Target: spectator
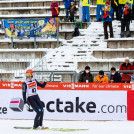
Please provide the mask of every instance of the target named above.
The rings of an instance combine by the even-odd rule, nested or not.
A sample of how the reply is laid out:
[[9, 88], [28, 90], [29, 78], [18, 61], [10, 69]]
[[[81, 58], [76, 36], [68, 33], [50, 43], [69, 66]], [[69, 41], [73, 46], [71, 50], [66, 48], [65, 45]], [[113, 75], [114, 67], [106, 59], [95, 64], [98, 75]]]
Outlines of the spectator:
[[97, 75], [94, 81], [96, 83], [108, 83], [109, 81], [107, 75], [104, 75], [104, 71], [100, 70], [102, 71], [99, 71], [99, 75]]
[[132, 11], [133, 4], [133, 0], [127, 0], [128, 3], [129, 1], [129, 5]]
[[74, 16], [76, 12], [76, 5], [75, 7], [74, 2], [71, 2], [70, 15], [70, 22], [74, 22]]
[[[132, 70], [134, 70], [134, 62], [133, 60], [132, 66]], [[131, 75], [132, 80], [134, 81], [134, 75]], [[134, 73], [133, 72], [133, 74], [134, 74]]]
[[116, 68], [114, 67], [111, 68], [110, 82], [111, 83], [121, 83], [122, 82], [120, 73], [116, 72]]
[[58, 17], [59, 13], [59, 7], [57, 2], [55, 1], [57, 0], [53, 0], [53, 1], [50, 8], [52, 11], [52, 17]]
[[90, 12], [89, 14], [90, 10], [90, 0], [81, 0], [82, 2], [82, 10], [83, 18], [83, 22], [90, 22]]
[[132, 64], [132, 68], [134, 71], [134, 60]]
[[118, 8], [118, 12], [119, 16], [121, 16], [121, 12], [123, 9], [125, 5], [126, 1], [127, 0], [118, 0], [118, 5], [119, 3]]
[[132, 18], [130, 19], [134, 20], [134, 3], [132, 6], [131, 16]]
[[79, 0], [79, 21], [82, 21], [82, 4], [81, 0]]
[[71, 2], [74, 0], [63, 0], [64, 3], [65, 1], [65, 6], [66, 14], [66, 18], [68, 18], [69, 14], [70, 6], [71, 8]]
[[[96, 10], [97, 14], [97, 21], [102, 21], [103, 19], [102, 11], [103, 12], [102, 8], [106, 7], [105, 6], [105, 0], [97, 0], [97, 10], [96, 8], [97, 12]], [[100, 14], [101, 11], [101, 16]]]
[[103, 20], [104, 30], [105, 39], [108, 39], [108, 33], [107, 28], [109, 25], [110, 33], [110, 37], [113, 38], [113, 33], [112, 20], [113, 10], [111, 6], [110, 8], [110, 3], [108, 0], [105, 4], [105, 7], [101, 9], [104, 11], [102, 12], [103, 16]]
[[119, 20], [118, 7], [118, 0], [111, 0], [111, 6], [113, 9], [113, 17], [112, 17], [114, 21], [114, 11], [116, 14], [116, 20]]
[[[131, 65], [128, 57], [126, 57], [125, 61], [120, 67], [120, 71], [125, 70], [133, 70], [133, 69], [132, 65]], [[123, 73], [122, 74], [122, 83], [130, 83], [131, 79], [131, 76], [129, 75], [133, 74], [129, 72], [125, 72]]]
[[91, 67], [87, 66], [85, 67], [85, 71], [81, 74], [79, 82], [92, 83], [93, 81], [93, 77], [91, 73], [90, 72], [90, 68]]
[[124, 37], [124, 32], [126, 27], [126, 32], [128, 33], [126, 33], [128, 38], [129, 36], [130, 38], [130, 26], [131, 14], [131, 10], [129, 6], [129, 4], [127, 1], [126, 3], [123, 10], [121, 12], [121, 19], [120, 17], [121, 23], [121, 38]]

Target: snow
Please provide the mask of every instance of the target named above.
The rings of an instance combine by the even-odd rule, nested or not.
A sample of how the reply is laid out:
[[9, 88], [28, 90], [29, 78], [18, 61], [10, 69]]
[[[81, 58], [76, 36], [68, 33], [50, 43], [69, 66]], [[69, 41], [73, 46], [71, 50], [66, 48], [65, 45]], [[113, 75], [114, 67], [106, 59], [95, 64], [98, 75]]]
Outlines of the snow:
[[[29, 18], [33, 17], [37, 18], [38, 17], [49, 17], [53, 15], [49, 14], [16, 14], [14, 15], [0, 15], [0, 18], [13, 18], [26, 17], [31, 17]], [[59, 17], [65, 16], [65, 14], [60, 14]], [[96, 14], [90, 14], [90, 16], [96, 16]], [[79, 16], [79, 14], [78, 14], [74, 16]]]
[[[105, 62], [106, 63], [111, 62], [116, 63], [120, 62], [124, 62], [125, 58], [121, 58], [109, 59], [98, 59], [94, 58], [92, 59], [87, 60], [89, 59], [84, 60], [84, 62], [94, 62], [92, 63], [97, 62]], [[83, 60], [78, 60], [78, 62], [83, 62]], [[130, 59], [130, 61], [133, 61], [133, 59]]]
[[[113, 51], [111, 52], [118, 51], [124, 51], [128, 52], [130, 51], [134, 51], [134, 49], [132, 48], [127, 48], [129, 49], [124, 48], [120, 48], [114, 49], [107, 48], [107, 44], [107, 40], [104, 40], [103, 25], [103, 23], [101, 22], [91, 22], [90, 26], [86, 29], [79, 30], [81, 31], [79, 32], [83, 35], [82, 36], [76, 37], [70, 40], [63, 40], [63, 45], [59, 48], [57, 48], [51, 51], [48, 51], [47, 56], [46, 54], [46, 59], [48, 63], [48, 71], [49, 69], [54, 70], [72, 70], [79, 71], [77, 68], [77, 63], [80, 62], [116, 62], [116, 63], [120, 62], [124, 62], [124, 59], [126, 58], [121, 57], [110, 59], [100, 59], [93, 57], [92, 52], [95, 51]], [[133, 38], [120, 38], [120, 25], [121, 25], [119, 21], [113, 21], [113, 26], [114, 34], [116, 38], [110, 38], [108, 41], [115, 40], [115, 41], [122, 40], [134, 40]], [[70, 66], [65, 68], [64, 65], [66, 65], [66, 62], [71, 62], [71, 64], [67, 64]], [[133, 27], [133, 23], [130, 23], [131, 27]], [[133, 61], [133, 59], [132, 59], [129, 61]]]
[[[109, 38], [108, 41], [127, 41], [125, 40], [129, 41], [133, 41], [134, 39], [134, 38], [130, 37], [128, 38]], [[132, 31], [132, 30], [133, 29], [129, 30]]]
[[[124, 60], [124, 58], [122, 57], [111, 59], [96, 59], [92, 54], [93, 51], [113, 51], [111, 52], [118, 51], [124, 51], [128, 52], [130, 51], [134, 51], [134, 48], [124, 49], [125, 48], [117, 49], [113, 49], [107, 48], [107, 42], [108, 41], [104, 40], [103, 27], [103, 23], [101, 22], [91, 22], [90, 26], [86, 29], [80, 29], [80, 32], [82, 36], [76, 37], [70, 40], [59, 39], [61, 40], [63, 44], [61, 47], [53, 49], [44, 48], [32, 49], [16, 49], [18, 50], [10, 49], [1, 49], [0, 52], [5, 51], [3, 52], [8, 52], [8, 51], [12, 52], [19, 51], [27, 51], [25, 52], [32, 51], [43, 51], [47, 52], [45, 56], [47, 63], [47, 69], [50, 70], [72, 70], [79, 71], [77, 67], [77, 63], [80, 62], [116, 62], [116, 63], [125, 61]], [[115, 34], [116, 36], [116, 38], [111, 39], [111, 38], [108, 40], [113, 40], [118, 41], [116, 40], [121, 40], [120, 35], [120, 22], [118, 21], [113, 21], [114, 36]], [[51, 41], [56, 42], [56, 39], [50, 38], [52, 39], [45, 39], [41, 38], [43, 39], [37, 39], [37, 42], [47, 42]], [[32, 37], [31, 39], [25, 39], [21, 40], [17, 39], [14, 39], [14, 42], [33, 42], [33, 41]], [[7, 40], [1, 40], [0, 42], [10, 42], [10, 39], [5, 39]], [[123, 40], [133, 40], [133, 38], [123, 38]], [[73, 30], [67, 29], [62, 30], [68, 32]], [[131, 23], [131, 27], [133, 27], [133, 23]], [[130, 60], [133, 61], [133, 59]]]
[[[36, 38], [36, 42], [56, 42], [58, 40], [53, 38], [51, 40], [49, 39], [44, 39], [46, 38], [40, 39], [42, 38]], [[29, 38], [31, 39], [22, 39], [24, 40], [17, 39], [13, 39], [14, 42], [34, 42], [34, 38]], [[7, 38], [3, 39], [1, 39], [0, 42], [11, 42], [11, 39]], [[64, 39], [59, 39], [59, 41], [62, 41]], [[11, 50], [11, 49], [10, 48], [10, 50]]]
[[[22, 3], [25, 2], [23, 3], [28, 2], [48, 2], [46, 1], [52, 2], [52, 0], [24, 0], [20, 2]], [[0, 0], [0, 3], [15, 3], [19, 1], [17, 0], [5, 0], [7, 1], [2, 0], [1, 2]], [[98, 7], [96, 5], [92, 5], [89, 7]], [[64, 1], [62, 0], [55, 0], [58, 2]]]
[[0, 52], [43, 52], [48, 49], [44, 48], [43, 49], [41, 48], [37, 49], [0, 49]]
[[[43, 6], [32, 7], [28, 6], [29, 7], [0, 7], [0, 10], [4, 11], [7, 10], [5, 11], [10, 10], [38, 10], [36, 9], [40, 10], [45, 9], [50, 9], [50, 6], [45, 6], [41, 7]], [[64, 9], [66, 7], [63, 5], [58, 7], [62, 8], [60, 9]], [[95, 8], [98, 6], [91, 6], [91, 8]], [[78, 8], [78, 5], [76, 5], [76, 8]]]
[[[53, 15], [49, 14], [18, 14], [16, 15], [0, 15], [1, 18], [12, 18], [25, 17], [37, 17], [35, 18], [40, 17], [49, 17]], [[65, 16], [65, 14], [61, 14], [58, 16]]]
[[[20, 2], [40, 2], [53, 1], [51, 0], [24, 0], [22, 1]], [[0, 3], [15, 3], [19, 1], [17, 0], [10, 0], [6, 1], [0, 1]], [[59, 1], [64, 1], [62, 0], [56, 0]]]
[[109, 49], [104, 49], [100, 48], [100, 49], [94, 51], [107, 51], [107, 52], [111, 51], [115, 52], [113, 51], [134, 51], [134, 48], [129, 48], [125, 49], [123, 48], [117, 49], [113, 49], [107, 48]]
[[[8, 7], [0, 8], [0, 10], [4, 10], [2, 11], [7, 10], [29, 10], [40, 9], [38, 10], [45, 9], [50, 9], [50, 6], [44, 6], [46, 7], [42, 6], [44, 7], [39, 6], [41, 7]], [[60, 9], [64, 9], [66, 7], [63, 5], [58, 7], [62, 8]], [[78, 9], [78, 6], [77, 7]]]
[[0, 120], [0, 127], [1, 133], [10, 134], [64, 134], [62, 133], [69, 134], [132, 134], [134, 131], [134, 122], [132, 121], [45, 121], [44, 119], [44, 126], [50, 127], [53, 128], [61, 128], [84, 129], [89, 129], [88, 131], [84, 131], [68, 132], [63, 132], [47, 130], [19, 130], [12, 128], [15, 126], [20, 126], [25, 127], [23, 126], [30, 127], [28, 126], [32, 127], [33, 123], [33, 120]]

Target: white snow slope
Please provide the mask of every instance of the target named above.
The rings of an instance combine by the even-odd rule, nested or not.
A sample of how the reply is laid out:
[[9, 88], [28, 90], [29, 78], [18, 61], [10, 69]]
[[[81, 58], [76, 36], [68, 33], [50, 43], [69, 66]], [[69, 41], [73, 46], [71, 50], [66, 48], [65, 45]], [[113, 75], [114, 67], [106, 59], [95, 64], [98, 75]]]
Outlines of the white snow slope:
[[0, 120], [0, 133], [3, 134], [64, 134], [62, 133], [69, 134], [133, 134], [134, 132], [134, 122], [130, 121], [94, 121], [44, 121], [44, 125], [48, 127], [55, 128], [70, 128], [87, 129], [87, 128], [90, 130], [86, 131], [82, 131], [68, 132], [63, 132], [47, 130], [19, 130], [12, 128], [15, 126], [32, 126], [33, 124], [33, 120]]

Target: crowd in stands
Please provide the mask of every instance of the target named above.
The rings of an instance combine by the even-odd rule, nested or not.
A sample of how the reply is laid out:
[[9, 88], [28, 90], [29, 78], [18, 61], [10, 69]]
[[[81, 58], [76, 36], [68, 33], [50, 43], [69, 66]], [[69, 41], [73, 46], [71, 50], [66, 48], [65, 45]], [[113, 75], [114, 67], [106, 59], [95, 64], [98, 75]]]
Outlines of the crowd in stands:
[[[110, 38], [114, 38], [114, 36], [112, 22], [115, 19], [121, 22], [121, 37], [124, 37], [124, 32], [126, 28], [126, 36], [128, 37], [132, 36], [130, 34], [130, 23], [132, 19], [133, 21], [134, 15], [134, 5], [133, 0], [97, 0], [96, 19], [97, 22], [103, 21], [104, 33], [104, 38], [107, 39], [108, 39], [108, 26], [109, 28], [110, 34]], [[93, 83], [91, 82], [100, 83], [130, 83], [131, 79], [134, 79], [133, 74], [133, 72], [118, 72], [115, 67], [112, 67], [110, 71], [111, 73], [109, 77], [106, 75], [105, 75], [103, 70], [100, 70], [98, 75], [97, 75], [95, 79], [93, 79], [93, 75], [90, 72], [90, 67], [88, 66], [86, 66], [84, 71], [81, 75], [79, 81], [80, 82]], [[79, 20], [83, 22], [90, 22], [90, 0], [79, 0], [79, 6], [78, 4], [79, 14]], [[77, 12], [76, 5], [76, 1], [72, 0], [63, 0], [63, 1], [65, 4], [66, 16], [66, 20], [70, 20], [70, 22], [74, 22], [75, 20], [75, 15]], [[134, 61], [131, 65], [129, 58], [126, 58], [124, 63], [120, 66], [119, 71], [128, 70], [134, 70]], [[53, 1], [51, 5], [52, 13], [52, 17], [58, 17], [60, 9], [56, 0], [53, 0]]]
[[[96, 83], [130, 83], [133, 78], [134, 62], [131, 64], [129, 59], [130, 58], [126, 57], [125, 62], [120, 66], [119, 71], [118, 70], [117, 72], [115, 67], [112, 67], [110, 71], [110, 75], [109, 76], [105, 75], [103, 70], [100, 70], [98, 75], [97, 75], [94, 80], [92, 73], [90, 71], [90, 67], [88, 66], [86, 66], [84, 71], [81, 73], [80, 77], [79, 82], [91, 83], [95, 82]], [[120, 71], [125, 71], [123, 72]]]
[[[107, 39], [108, 39], [108, 32], [107, 27], [109, 27], [110, 31], [110, 38], [113, 38], [114, 36], [112, 22], [115, 18], [114, 13], [116, 13], [116, 19], [121, 22], [121, 37], [124, 37], [124, 32], [126, 27], [126, 36], [128, 37], [132, 36], [130, 34], [130, 23], [132, 19], [133, 21], [134, 11], [133, 0], [97, 0], [96, 19], [97, 22], [102, 21], [103, 21], [104, 31], [104, 38]], [[79, 0], [79, 5], [77, 5], [79, 10], [79, 20], [83, 22], [90, 22], [90, 6], [91, 0]], [[66, 17], [65, 21], [75, 22], [75, 15], [77, 12], [76, 4], [76, 0], [63, 0], [64, 4], [65, 2]], [[58, 17], [60, 10], [58, 3], [57, 4], [56, 0], [53, 0], [53, 1], [50, 8], [51, 8], [52, 12], [52, 17]]]

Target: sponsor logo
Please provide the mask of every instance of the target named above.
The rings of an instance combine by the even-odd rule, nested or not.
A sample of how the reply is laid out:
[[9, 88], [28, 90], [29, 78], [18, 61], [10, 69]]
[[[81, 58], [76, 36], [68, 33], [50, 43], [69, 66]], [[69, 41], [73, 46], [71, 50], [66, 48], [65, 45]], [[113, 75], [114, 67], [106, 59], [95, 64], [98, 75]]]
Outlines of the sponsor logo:
[[[56, 112], [56, 111], [60, 113], [67, 112], [65, 113], [70, 113], [74, 112], [78, 113], [80, 112], [84, 113], [87, 112], [91, 113], [95, 113], [96, 106], [95, 102], [87, 102], [89, 103], [84, 102], [80, 102], [80, 101], [79, 97], [76, 97], [76, 99], [75, 103], [76, 101], [75, 105], [72, 101], [68, 101], [64, 102], [59, 99], [61, 98], [56, 99], [56, 101], [50, 101], [46, 104], [46, 108], [48, 112]], [[54, 109], [53, 110], [52, 105], [56, 105], [56, 109]], [[64, 104], [64, 109], [63, 107]]]
[[132, 89], [132, 85], [124, 85], [122, 86], [126, 89]]
[[127, 111], [127, 106], [123, 105], [118, 105], [114, 106], [112, 105], [106, 106], [108, 105], [103, 105], [101, 108], [101, 112], [104, 113], [126, 113]]
[[69, 88], [73, 89], [78, 88], [89, 88], [89, 85], [87, 84], [77, 84], [73, 83], [71, 84], [63, 84], [64, 89], [65, 88]]
[[66, 101], [64, 102], [58, 98], [54, 101], [50, 101], [45, 104], [47, 111], [51, 113], [57, 112], [61, 113], [65, 112], [66, 113], [104, 113], [102, 114], [109, 113], [126, 113], [127, 111], [127, 106], [125, 105], [103, 105], [99, 108], [101, 109], [97, 111], [97, 106], [96, 102], [90, 101], [88, 102], [80, 101], [80, 99], [81, 98], [77, 97], [75, 98], [75, 102], [70, 101]]
[[132, 84], [132, 90], [134, 90], [134, 84]]
[[28, 86], [29, 88], [36, 87], [36, 82], [32, 82], [28, 84]]
[[4, 87], [15, 88], [19, 87], [17, 88], [22, 87], [22, 84], [12, 82], [10, 83], [2, 83], [3, 88]]
[[57, 87], [56, 88], [60, 86], [57, 84], [52, 84], [48, 83], [50, 84], [47, 83], [46, 87], [53, 88]]
[[0, 107], [0, 114], [7, 114], [7, 108], [5, 107]]

